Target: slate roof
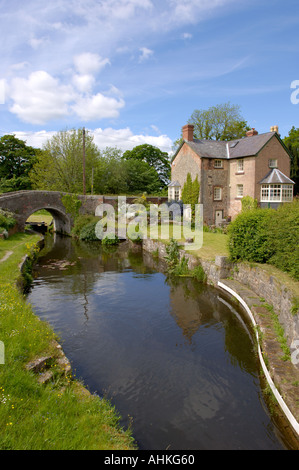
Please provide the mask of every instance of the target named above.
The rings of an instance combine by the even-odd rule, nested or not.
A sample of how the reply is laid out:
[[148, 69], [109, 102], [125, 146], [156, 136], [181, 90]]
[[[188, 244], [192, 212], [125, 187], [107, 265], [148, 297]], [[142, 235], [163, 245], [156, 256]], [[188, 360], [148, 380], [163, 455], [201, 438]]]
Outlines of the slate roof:
[[295, 184], [295, 182], [293, 181], [281, 172], [280, 170], [276, 169], [272, 169], [260, 182], [259, 184]]
[[[194, 139], [194, 141], [183, 141], [199, 156], [205, 158], [216, 158], [223, 159], [240, 158], [250, 156], [255, 156], [276, 133], [274, 132], [267, 132], [269, 133], [260, 134], [231, 141], [228, 142], [224, 141], [202, 140]], [[177, 151], [174, 157], [178, 154], [182, 144]]]

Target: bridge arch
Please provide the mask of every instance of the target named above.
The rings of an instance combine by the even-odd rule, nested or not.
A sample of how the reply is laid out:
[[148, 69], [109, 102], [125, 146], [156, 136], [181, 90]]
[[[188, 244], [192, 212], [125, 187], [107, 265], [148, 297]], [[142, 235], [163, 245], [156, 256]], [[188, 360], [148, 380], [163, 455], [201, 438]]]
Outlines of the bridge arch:
[[52, 216], [53, 218], [53, 226], [54, 232], [57, 232], [69, 234], [71, 230], [71, 221], [68, 215], [61, 211], [56, 208], [54, 208], [46, 206], [46, 207], [42, 206], [30, 212], [24, 224], [25, 224], [29, 217], [36, 212], [42, 209], [46, 209]]
[[30, 215], [39, 210], [45, 209], [53, 216], [54, 230], [63, 233], [70, 234], [73, 222], [70, 216], [67, 212], [61, 200], [61, 192], [41, 191], [20, 191], [12, 193], [5, 193], [0, 196], [0, 208], [13, 212], [17, 221], [18, 229], [20, 231], [24, 231], [26, 222]]

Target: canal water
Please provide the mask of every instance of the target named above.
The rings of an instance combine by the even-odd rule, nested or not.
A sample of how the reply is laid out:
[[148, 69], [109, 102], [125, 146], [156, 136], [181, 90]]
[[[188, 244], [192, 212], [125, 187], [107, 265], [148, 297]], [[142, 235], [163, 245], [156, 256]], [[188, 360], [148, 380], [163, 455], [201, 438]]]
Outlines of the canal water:
[[285, 449], [284, 439], [270, 416], [260, 387], [259, 368], [252, 339], [253, 335], [240, 308], [218, 289], [203, 285], [190, 278], [167, 278], [154, 258], [141, 250], [140, 246], [130, 247], [124, 242], [114, 249], [106, 249], [96, 242], [89, 244], [56, 235], [55, 238], [48, 238], [35, 269], [35, 278], [28, 299], [41, 319], [48, 321], [59, 335], [65, 353], [71, 362], [76, 377], [82, 379], [91, 392], [109, 398], [122, 417], [121, 424], [125, 427], [131, 424], [134, 436], [140, 449], [156, 450]]

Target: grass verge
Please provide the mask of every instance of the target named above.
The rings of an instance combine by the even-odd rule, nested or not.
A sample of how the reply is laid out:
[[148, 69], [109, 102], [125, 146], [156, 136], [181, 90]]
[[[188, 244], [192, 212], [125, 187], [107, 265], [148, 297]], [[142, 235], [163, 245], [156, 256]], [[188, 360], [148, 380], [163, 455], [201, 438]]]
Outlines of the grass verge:
[[0, 261], [9, 253], [11, 254], [4, 260], [0, 262], [0, 340], [4, 346], [4, 364], [0, 364], [0, 450], [135, 450], [134, 442], [130, 430], [123, 430], [119, 424], [119, 417], [115, 409], [108, 400], [87, 393], [79, 382], [68, 375], [62, 374], [56, 368], [57, 364], [53, 361], [52, 367], [54, 371], [52, 380], [44, 384], [39, 383], [37, 375], [25, 368], [26, 364], [35, 358], [54, 353], [53, 340], [57, 339], [51, 327], [45, 322], [41, 322], [16, 286], [20, 274], [19, 266], [22, 259], [32, 248], [39, 238], [37, 235], [17, 234], [7, 240], [0, 240]]

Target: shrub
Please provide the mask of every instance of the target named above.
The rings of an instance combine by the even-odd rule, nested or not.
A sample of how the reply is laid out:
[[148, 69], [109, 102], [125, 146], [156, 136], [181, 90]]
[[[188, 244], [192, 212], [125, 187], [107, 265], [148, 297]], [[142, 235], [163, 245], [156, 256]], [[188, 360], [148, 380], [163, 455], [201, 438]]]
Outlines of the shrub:
[[86, 225], [83, 226], [80, 232], [80, 237], [79, 235], [80, 240], [88, 241], [92, 241], [99, 240], [97, 236], [96, 237], [95, 229], [96, 225], [98, 222], [98, 220], [90, 222]]
[[271, 209], [253, 209], [240, 213], [230, 225], [228, 230], [229, 236], [229, 248], [230, 256], [233, 261], [244, 260], [262, 263], [267, 262], [288, 273], [297, 280], [299, 280], [299, 200], [295, 199], [292, 203], [286, 203], [280, 206], [277, 210]]
[[107, 246], [110, 245], [114, 245], [118, 244], [120, 240], [119, 239], [116, 235], [112, 238], [107, 236], [102, 239], [102, 244]]
[[199, 265], [194, 268], [192, 272], [193, 277], [196, 278], [197, 281], [201, 282], [205, 282], [207, 278], [207, 277], [203, 268], [200, 263]]
[[276, 211], [272, 209], [253, 209], [251, 210], [240, 213], [230, 225], [228, 230], [229, 236], [229, 248], [230, 256], [233, 261], [244, 260], [258, 262], [262, 263], [267, 262], [274, 253], [273, 247], [269, 242], [269, 220], [275, 216]]
[[257, 199], [255, 199], [249, 196], [244, 196], [241, 201], [242, 207], [242, 212], [249, 211], [247, 210], [257, 209], [258, 205]]
[[0, 226], [7, 230], [15, 226], [16, 222], [16, 221], [13, 214], [11, 212], [5, 211], [4, 211], [0, 209]]
[[273, 253], [269, 261], [273, 265], [282, 270], [289, 273], [293, 277], [299, 281], [299, 200], [297, 199], [291, 203], [287, 203], [279, 207], [275, 214], [275, 217], [269, 220], [268, 229], [268, 239], [273, 249]]
[[99, 219], [93, 215], [81, 215], [76, 218], [73, 229], [72, 230], [72, 234], [76, 237], [80, 237], [80, 235], [82, 228], [92, 222], [97, 222]]

